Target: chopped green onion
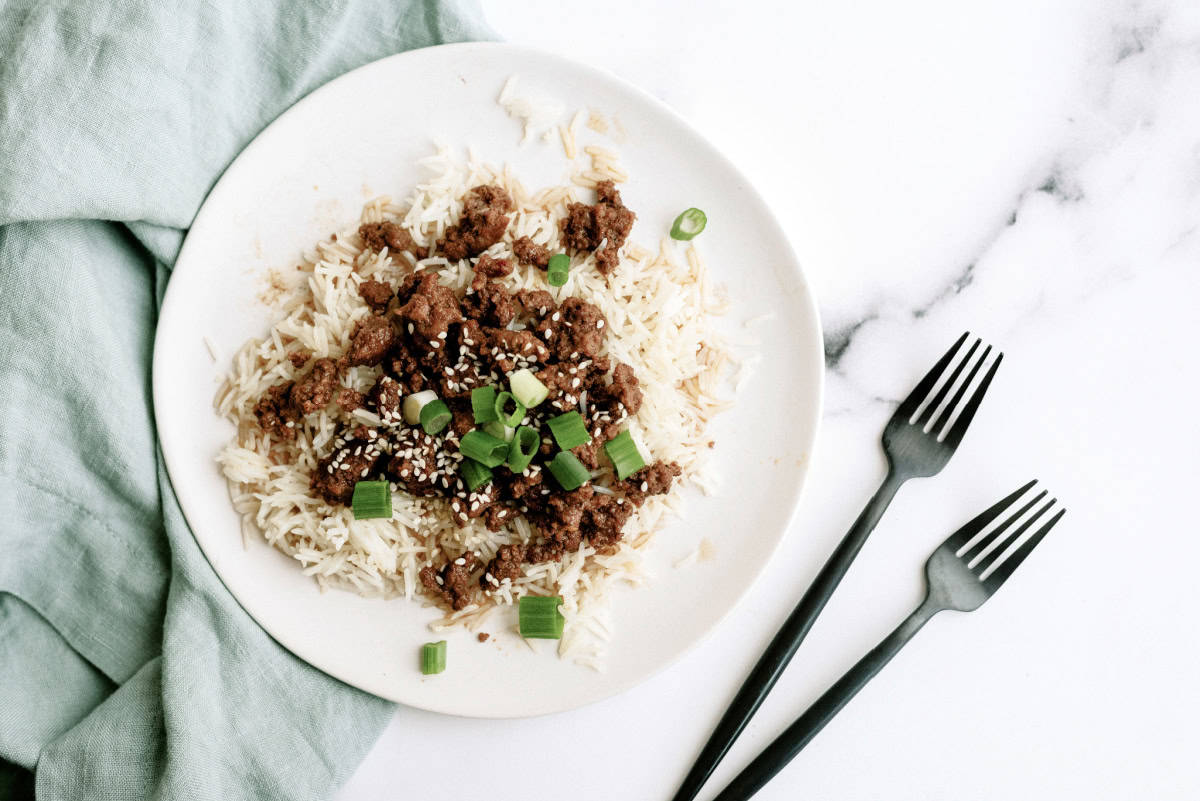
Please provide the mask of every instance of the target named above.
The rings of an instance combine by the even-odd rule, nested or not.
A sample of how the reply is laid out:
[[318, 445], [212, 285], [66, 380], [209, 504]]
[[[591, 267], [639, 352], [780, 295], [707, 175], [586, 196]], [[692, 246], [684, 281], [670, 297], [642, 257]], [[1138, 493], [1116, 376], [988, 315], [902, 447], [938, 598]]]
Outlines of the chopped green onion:
[[445, 670], [446, 660], [447, 642], [443, 640], [424, 644], [421, 651], [421, 672], [425, 675], [439, 674]]
[[475, 424], [486, 423], [497, 419], [494, 406], [497, 391], [491, 386], [472, 389], [471, 396], [471, 401]]
[[392, 500], [388, 481], [357, 481], [354, 487], [352, 499], [352, 510], [356, 520], [392, 517]]
[[521, 369], [512, 373], [509, 377], [509, 382], [512, 393], [516, 400], [529, 409], [534, 408], [546, 399], [549, 390], [536, 376], [530, 369]]
[[675, 220], [670, 232], [671, 238], [684, 241], [691, 240], [705, 229], [707, 221], [705, 213], [698, 208], [689, 208], [680, 214]]
[[559, 609], [563, 602], [561, 596], [531, 596], [527, 595], [520, 598], [518, 611], [520, 635], [525, 638], [561, 639], [565, 621]]
[[[514, 427], [520, 424], [526, 415], [526, 407], [509, 392], [505, 391], [497, 394], [494, 404], [494, 409], [497, 419], [506, 426]], [[510, 414], [506, 410], [511, 402], [513, 410]]]
[[509, 468], [513, 473], [520, 474], [526, 469], [540, 448], [541, 438], [536, 430], [528, 426], [520, 426], [516, 430], [511, 442], [507, 462]]
[[404, 399], [402, 407], [402, 415], [404, 420], [411, 425], [417, 425], [420, 421], [420, 413], [424, 406], [437, 399], [437, 393], [431, 390], [426, 390], [411, 394]]
[[563, 286], [566, 282], [568, 277], [570, 265], [570, 259], [568, 255], [564, 253], [559, 253], [550, 257], [547, 268], [547, 279], [549, 284], [556, 287]]
[[604, 448], [613, 465], [619, 479], [623, 480], [644, 467], [645, 463], [629, 431], [627, 429], [605, 444]]
[[422, 428], [426, 434], [434, 435], [442, 431], [451, 421], [453, 416], [444, 401], [437, 399], [426, 404], [420, 411], [419, 420]]
[[576, 489], [586, 483], [590, 478], [590, 473], [582, 464], [577, 457], [568, 451], [560, 451], [547, 466], [552, 475], [563, 489], [569, 491]]
[[570, 411], [547, 420], [547, 424], [560, 448], [566, 450], [585, 444], [591, 440], [581, 414], [577, 411]]
[[459, 449], [463, 455], [480, 463], [489, 468], [497, 466], [504, 462], [509, 448], [508, 443], [481, 430], [476, 429], [469, 432], [461, 438]]
[[492, 472], [490, 468], [470, 458], [465, 458], [460, 467], [460, 474], [463, 480], [471, 491], [474, 491], [492, 479]]
[[498, 439], [503, 439], [506, 443], [511, 441], [514, 429], [505, 425], [499, 421], [494, 421], [483, 424], [482, 430]]

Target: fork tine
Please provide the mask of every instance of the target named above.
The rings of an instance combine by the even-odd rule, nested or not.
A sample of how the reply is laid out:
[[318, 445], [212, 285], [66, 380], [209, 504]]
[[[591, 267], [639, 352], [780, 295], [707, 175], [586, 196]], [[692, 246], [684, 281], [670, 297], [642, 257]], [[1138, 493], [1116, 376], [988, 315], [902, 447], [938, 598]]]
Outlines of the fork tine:
[[972, 366], [966, 378], [958, 388], [954, 396], [938, 416], [937, 420], [929, 427], [935, 436], [941, 433], [954, 411], [958, 407], [980, 368], [986, 361], [993, 347], [988, 345], [979, 359]]
[[[999, 353], [992, 365], [973, 395], [967, 402], [959, 416], [947, 432], [945, 436], [945, 442], [952, 448], [956, 448], [961, 441], [1003, 359], [1003, 353]], [[970, 383], [979, 367], [987, 357], [986, 350], [984, 355], [963, 385], [947, 410], [957, 405], [963, 392]], [[935, 432], [941, 425], [941, 419], [934, 427]]]
[[902, 419], [906, 422], [914, 415], [923, 400], [927, 397], [939, 378], [944, 372], [956, 353], [969, 336], [969, 332], [965, 332], [922, 379], [900, 405], [894, 415], [894, 419]]
[[[935, 396], [929, 403], [922, 414], [915, 422], [922, 427], [931, 420], [936, 412], [966, 366], [971, 360], [982, 341], [980, 338], [976, 338], [965, 355], [957, 364], [950, 376], [943, 384]], [[954, 408], [952, 404], [949, 408]]]
[[[1010, 553], [1001, 555], [997, 561], [993, 563], [995, 570], [984, 580], [984, 584], [989, 591], [994, 592], [1017, 568], [1065, 513], [1066, 509], [1061, 509], [1033, 535], [1017, 548]], [[1056, 501], [1052, 500], [1047, 508]]]
[[[1013, 514], [1000, 526], [988, 536], [960, 556], [967, 564], [973, 560], [981, 560], [995, 551], [1010, 539], [1017, 539], [1044, 513], [1045, 508], [1037, 511], [1027, 520], [1014, 531], [1010, 531], [1010, 527], [1037, 503], [1048, 494], [1044, 489]], [[984, 568], [978, 567], [981, 572]], [[973, 552], [974, 556], [968, 556]]]
[[945, 546], [952, 548], [955, 553], [960, 549], [1009, 507], [1026, 492], [1038, 482], [1034, 479], [990, 507], [963, 526], [946, 540]]

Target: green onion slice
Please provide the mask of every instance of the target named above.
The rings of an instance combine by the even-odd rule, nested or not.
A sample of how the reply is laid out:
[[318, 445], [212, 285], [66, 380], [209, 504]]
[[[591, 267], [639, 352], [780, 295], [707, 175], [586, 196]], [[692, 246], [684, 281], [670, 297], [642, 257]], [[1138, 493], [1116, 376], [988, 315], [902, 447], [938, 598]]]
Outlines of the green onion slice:
[[627, 429], [605, 444], [604, 448], [613, 465], [619, 479], [623, 480], [644, 467], [645, 463], [630, 433]]
[[540, 436], [536, 430], [528, 426], [520, 426], [516, 430], [511, 442], [507, 460], [508, 467], [513, 473], [520, 474], [526, 469], [540, 448], [541, 440]]
[[698, 208], [689, 208], [680, 214], [675, 220], [670, 232], [671, 238], [684, 241], [691, 240], [705, 229], [707, 221], [705, 213]]
[[446, 666], [447, 641], [443, 640], [424, 644], [421, 651], [421, 672], [425, 675], [431, 675], [438, 674], [444, 671]]
[[510, 388], [515, 399], [528, 409], [532, 409], [544, 401], [548, 395], [548, 389], [536, 376], [530, 369], [520, 369], [512, 373], [509, 377]]
[[354, 487], [352, 499], [352, 509], [355, 520], [385, 518], [392, 518], [392, 500], [388, 481], [357, 481]]
[[490, 386], [473, 389], [471, 393], [471, 401], [475, 424], [487, 423], [497, 419], [495, 409], [496, 389]]
[[481, 430], [476, 429], [469, 432], [462, 437], [459, 448], [463, 455], [478, 462], [489, 468], [496, 467], [505, 461], [509, 448], [508, 443]]
[[[514, 427], [520, 424], [526, 415], [526, 407], [509, 392], [504, 391], [497, 394], [494, 403], [494, 409], [497, 419], [506, 426]], [[506, 411], [510, 404], [514, 407], [511, 413]]]
[[586, 483], [590, 478], [590, 473], [574, 455], [568, 451], [560, 451], [547, 466], [552, 475], [563, 489], [569, 491], [576, 489]]
[[430, 402], [422, 407], [419, 417], [420, 425], [426, 434], [434, 435], [442, 431], [451, 422], [453, 415], [443, 400], [438, 399]]
[[470, 458], [465, 458], [460, 467], [460, 474], [470, 491], [474, 491], [488, 482], [492, 480], [492, 472], [490, 468]]
[[581, 414], [577, 411], [570, 411], [547, 420], [547, 424], [560, 448], [566, 450], [588, 443], [590, 438]]
[[527, 596], [520, 597], [518, 611], [520, 635], [525, 638], [561, 639], [565, 620], [558, 608], [564, 603], [561, 596]]
[[512, 438], [514, 430], [512, 427], [506, 426], [499, 421], [493, 421], [483, 424], [482, 430], [491, 435], [506, 442], [510, 442]]
[[404, 421], [411, 425], [417, 425], [420, 421], [420, 413], [424, 406], [437, 399], [437, 393], [431, 390], [425, 390], [408, 395], [404, 400], [402, 406], [402, 414]]
[[569, 274], [570, 264], [570, 259], [568, 255], [564, 253], [559, 253], [550, 257], [547, 268], [547, 279], [549, 284], [556, 287], [563, 286], [566, 282]]

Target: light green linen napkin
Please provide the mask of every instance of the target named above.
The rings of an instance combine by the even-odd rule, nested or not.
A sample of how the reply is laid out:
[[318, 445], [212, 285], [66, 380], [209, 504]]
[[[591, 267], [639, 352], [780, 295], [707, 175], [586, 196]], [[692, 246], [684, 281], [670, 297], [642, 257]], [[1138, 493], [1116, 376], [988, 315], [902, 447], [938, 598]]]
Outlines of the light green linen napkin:
[[326, 797], [351, 773], [390, 715], [391, 705], [339, 683], [304, 664], [276, 644], [235, 603], [202, 556], [177, 506], [157, 451], [150, 390], [151, 352], [159, 302], [185, 230], [220, 172], [260, 129], [302, 96], [349, 69], [396, 52], [437, 43], [490, 36], [474, 4], [408, 0], [264, 0], [190, 3], [84, 0], [6, 0], [0, 4], [0, 796], [28, 796], [32, 769], [39, 799], [314, 799]]

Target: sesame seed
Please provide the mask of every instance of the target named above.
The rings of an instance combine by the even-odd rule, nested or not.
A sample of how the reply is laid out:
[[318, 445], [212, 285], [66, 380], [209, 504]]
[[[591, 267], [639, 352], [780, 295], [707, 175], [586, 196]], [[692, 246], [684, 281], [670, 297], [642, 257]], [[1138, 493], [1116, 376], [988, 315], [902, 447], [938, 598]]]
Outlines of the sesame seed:
[[410, 323], [407, 326], [407, 331], [410, 335], [414, 333], [414, 324]]
[[355, 456], [360, 456], [362, 453], [363, 449], [361, 445], [356, 448], [356, 449], [354, 453]]
[[435, 579], [437, 584], [440, 585], [444, 585], [444, 579], [440, 576], [436, 576]]
[[345, 471], [350, 469], [350, 465], [346, 463], [344, 463], [340, 465], [339, 469]]
[[455, 560], [453, 564], [460, 566], [465, 566], [466, 562], [465, 558], [460, 557]]
[[548, 329], [544, 331], [544, 338], [548, 340], [550, 339], [552, 335], [552, 330]]
[[571, 384], [572, 388], [578, 388], [581, 384], [581, 379], [577, 378], [573, 378]]
[[368, 476], [369, 472], [369, 468], [364, 468], [361, 472], [360, 477], [365, 478]]
[[456, 512], [460, 511], [461, 507], [460, 503], [457, 501], [453, 501], [451, 505], [452, 509]]
[[436, 349], [440, 347], [441, 343], [437, 340], [429, 340], [429, 344], [432, 349]]
[[486, 572], [485, 575], [485, 579], [490, 582], [494, 582], [495, 580], [493, 576], [490, 572]]
[[643, 481], [640, 486], [640, 490], [643, 492], [647, 492], [648, 490], [648, 483], [644, 481]]
[[285, 424], [287, 428], [294, 428], [295, 426], [295, 422], [293, 421], [287, 421], [286, 424]]
[[437, 338], [441, 340], [445, 340], [447, 338], [448, 332], [446, 331], [441, 331], [437, 336]]
[[400, 470], [400, 476], [403, 478], [407, 478], [409, 475], [410, 471], [406, 468]]
[[552, 322], [557, 322], [561, 319], [561, 315], [560, 313], [556, 311], [551, 317]]
[[332, 464], [331, 464], [327, 466], [327, 471], [330, 475], [331, 474], [335, 471]]
[[601, 320], [597, 320], [596, 327], [598, 330], [603, 329], [605, 323], [603, 319], [599, 319]]

